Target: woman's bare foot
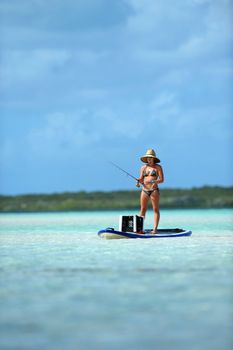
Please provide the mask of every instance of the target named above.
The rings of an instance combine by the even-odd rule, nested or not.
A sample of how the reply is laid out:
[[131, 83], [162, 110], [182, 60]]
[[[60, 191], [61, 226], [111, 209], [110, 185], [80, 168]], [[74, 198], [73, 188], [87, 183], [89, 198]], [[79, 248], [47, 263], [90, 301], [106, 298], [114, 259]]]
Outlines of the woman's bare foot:
[[153, 229], [150, 233], [151, 234], [157, 234], [157, 230]]

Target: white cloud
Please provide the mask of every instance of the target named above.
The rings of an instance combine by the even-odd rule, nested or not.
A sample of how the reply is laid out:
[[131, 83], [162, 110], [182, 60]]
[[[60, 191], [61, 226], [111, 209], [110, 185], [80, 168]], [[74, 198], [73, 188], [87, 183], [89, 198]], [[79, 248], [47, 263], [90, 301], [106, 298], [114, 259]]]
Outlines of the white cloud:
[[161, 137], [170, 135], [172, 139], [178, 137], [180, 130], [182, 120], [182, 116], [183, 112], [179, 102], [178, 96], [173, 92], [168, 91], [164, 91], [159, 95], [154, 97], [150, 102], [148, 112], [148, 117], [146, 121], [148, 129], [150, 125], [154, 125], [159, 132]]
[[179, 1], [174, 5], [174, 1], [133, 0], [129, 0], [131, 5], [134, 9], [135, 13], [129, 17], [127, 29], [132, 43], [131, 47], [134, 56], [140, 60], [142, 64], [159, 65], [162, 69], [166, 69], [168, 65], [178, 67], [184, 64], [195, 63], [199, 64], [201, 59], [213, 61], [227, 54], [231, 57], [231, 51], [233, 39], [233, 26], [231, 21], [233, 13], [233, 5], [230, 0], [212, 1], [205, 0], [201, 1]]
[[95, 115], [97, 120], [101, 120], [102, 132], [104, 134], [108, 133], [108, 138], [117, 139], [125, 138], [128, 139], [134, 139], [138, 138], [142, 131], [141, 125], [140, 127], [138, 124], [139, 115], [132, 115], [131, 113], [127, 114], [127, 111], [121, 110], [119, 109], [115, 111], [110, 108], [104, 108], [97, 111]]
[[90, 143], [95, 141], [95, 137], [92, 133], [85, 125], [85, 110], [78, 113], [80, 114], [75, 114], [59, 113], [57, 112], [49, 114], [45, 119], [45, 124], [41, 127], [35, 128], [31, 130], [28, 136], [28, 139], [31, 149], [38, 154], [47, 157], [60, 154], [60, 156], [71, 153], [75, 150], [77, 150]]
[[50, 74], [55, 70], [60, 68], [69, 62], [71, 56], [69, 52], [65, 50], [39, 49], [35, 50], [17, 50], [5, 51], [2, 56], [2, 60], [0, 68], [3, 83], [9, 85], [21, 82], [31, 82], [33, 83], [35, 79], [39, 79], [47, 77], [49, 73]]
[[74, 155], [75, 152], [80, 152], [84, 147], [94, 148], [98, 145], [115, 140], [120, 140], [121, 138], [134, 139], [138, 137], [142, 130], [138, 126], [137, 122], [132, 115], [127, 115], [116, 112], [109, 108], [104, 108], [93, 112], [90, 110], [80, 110], [75, 113], [62, 113], [58, 112], [52, 113], [46, 116], [44, 126], [32, 129], [27, 136], [29, 147], [35, 154], [45, 157], [60, 157], [70, 155]]

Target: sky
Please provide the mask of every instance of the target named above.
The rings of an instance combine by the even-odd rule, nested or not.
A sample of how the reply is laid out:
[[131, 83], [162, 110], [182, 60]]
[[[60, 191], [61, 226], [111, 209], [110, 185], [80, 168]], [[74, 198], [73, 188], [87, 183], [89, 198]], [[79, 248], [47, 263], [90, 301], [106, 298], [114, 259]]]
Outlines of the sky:
[[233, 113], [233, 67], [232, 63], [233, 35], [232, 25], [233, 1], [228, 0], [30, 0], [0, 0], [0, 46], [1, 50], [0, 65], [1, 86], [0, 107], [0, 194], [6, 195], [79, 191], [135, 190], [135, 181], [110, 164], [110, 160], [137, 177], [143, 164], [140, 160], [148, 148], [154, 148], [164, 170], [165, 181], [160, 188], [187, 188], [203, 186], [233, 186], [232, 138]]

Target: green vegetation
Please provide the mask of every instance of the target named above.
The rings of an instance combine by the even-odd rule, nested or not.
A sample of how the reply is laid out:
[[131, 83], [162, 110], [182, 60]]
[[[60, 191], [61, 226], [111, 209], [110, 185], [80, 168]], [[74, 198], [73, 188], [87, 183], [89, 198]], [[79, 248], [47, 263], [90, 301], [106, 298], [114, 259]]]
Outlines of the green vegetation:
[[[0, 212], [24, 212], [47, 211], [65, 211], [98, 210], [131, 209], [135, 209], [139, 208], [139, 203], [140, 191], [135, 190], [133, 191], [96, 192], [59, 193], [53, 194], [36, 194], [12, 196], [0, 196]], [[206, 186], [201, 188], [183, 189], [162, 189], [160, 202], [161, 208], [228, 208], [233, 207], [233, 187], [210, 187]]]

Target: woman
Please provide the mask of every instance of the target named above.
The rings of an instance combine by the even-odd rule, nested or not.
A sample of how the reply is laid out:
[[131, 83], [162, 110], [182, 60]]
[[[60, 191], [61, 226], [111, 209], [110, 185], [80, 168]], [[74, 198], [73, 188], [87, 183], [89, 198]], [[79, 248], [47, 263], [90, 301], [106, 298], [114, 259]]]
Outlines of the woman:
[[146, 213], [149, 200], [151, 200], [152, 205], [154, 213], [154, 227], [151, 233], [156, 235], [159, 222], [160, 217], [159, 204], [159, 191], [158, 184], [163, 183], [164, 181], [164, 177], [162, 167], [157, 164], [161, 161], [156, 157], [156, 152], [152, 149], [148, 149], [145, 155], [140, 158], [142, 162], [146, 163], [146, 165], [142, 166], [140, 172], [140, 176], [138, 180], [138, 186], [140, 186], [139, 183], [143, 185], [142, 189], [140, 201], [141, 206], [141, 210], [140, 215], [145, 218]]

